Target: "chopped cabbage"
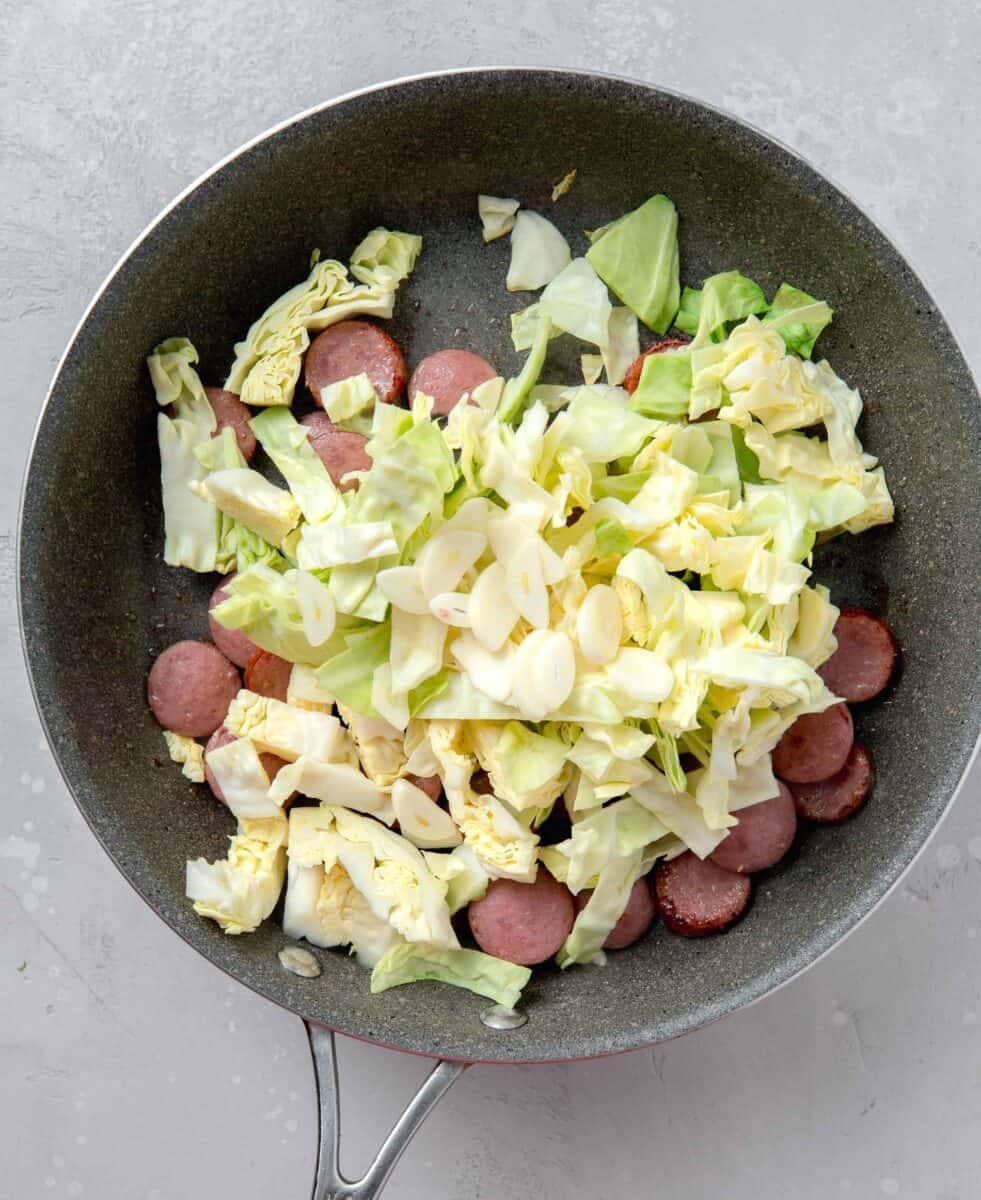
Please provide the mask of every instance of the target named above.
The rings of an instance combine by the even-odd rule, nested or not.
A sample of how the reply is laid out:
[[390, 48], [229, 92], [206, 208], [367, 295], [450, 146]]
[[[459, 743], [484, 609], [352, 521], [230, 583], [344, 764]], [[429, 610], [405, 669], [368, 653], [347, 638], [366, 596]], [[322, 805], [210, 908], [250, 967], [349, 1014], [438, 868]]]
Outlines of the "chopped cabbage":
[[393, 987], [421, 980], [442, 982], [474, 992], [508, 1008], [514, 1008], [520, 1000], [522, 990], [531, 977], [530, 969], [490, 956], [479, 951], [464, 948], [448, 949], [437, 946], [406, 944], [393, 947], [374, 968], [371, 979], [371, 993], [376, 994]]
[[171, 761], [182, 765], [182, 774], [193, 782], [205, 782], [204, 765], [204, 747], [192, 738], [177, 734], [165, 729], [163, 735]]
[[282, 408], [269, 408], [249, 422], [256, 437], [285, 479], [306, 520], [314, 523], [324, 521], [334, 513], [339, 501], [339, 494], [321, 460], [309, 444], [307, 428], [295, 420], [290, 412]]
[[538, 303], [539, 312], [550, 319], [554, 328], [569, 333], [578, 338], [606, 349], [609, 343], [609, 326], [612, 310], [606, 287], [586, 258], [575, 258], [546, 286]]
[[777, 329], [789, 349], [807, 360], [811, 357], [816, 340], [822, 331], [832, 321], [833, 311], [826, 302], [817, 300], [800, 289], [784, 282], [777, 291], [763, 321]]
[[657, 332], [664, 333], [670, 325], [678, 309], [680, 288], [679, 283], [678, 218], [674, 203], [664, 195], [655, 195], [638, 208], [607, 227], [593, 242], [586, 256], [597, 273], [618, 297], [646, 324]]
[[567, 240], [552, 223], [538, 213], [528, 210], [522, 210], [517, 213], [511, 233], [511, 258], [506, 281], [507, 291], [528, 291], [544, 287], [571, 262], [571, 254]]
[[518, 200], [501, 198], [483, 194], [478, 196], [478, 214], [482, 223], [482, 234], [484, 242], [489, 242], [511, 231], [514, 227], [516, 214], [520, 205]]
[[186, 871], [186, 893], [198, 914], [215, 920], [226, 934], [233, 935], [254, 931], [271, 913], [279, 898], [286, 872], [287, 818], [281, 813], [274, 817], [240, 820], [236, 834], [230, 838], [229, 852], [225, 859], [210, 863], [202, 858], [188, 861]]

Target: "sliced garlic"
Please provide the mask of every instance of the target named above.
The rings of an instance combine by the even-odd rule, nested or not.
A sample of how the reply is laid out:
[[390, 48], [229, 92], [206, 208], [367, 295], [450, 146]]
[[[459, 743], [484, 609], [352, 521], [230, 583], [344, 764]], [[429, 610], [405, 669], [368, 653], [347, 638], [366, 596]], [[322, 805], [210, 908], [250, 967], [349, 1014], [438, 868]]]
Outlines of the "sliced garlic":
[[535, 541], [529, 539], [514, 552], [506, 566], [506, 574], [508, 594], [515, 608], [535, 629], [544, 629], [549, 623], [549, 598], [542, 571], [542, 558]]
[[379, 571], [376, 576], [376, 581], [381, 592], [396, 608], [417, 615], [421, 615], [429, 612], [428, 603], [422, 585], [422, 573], [418, 566], [396, 566]]
[[334, 631], [336, 620], [336, 609], [334, 599], [327, 587], [315, 576], [307, 571], [298, 571], [296, 577], [296, 594], [305, 636], [312, 647], [320, 646], [330, 638]]
[[657, 653], [637, 647], [623, 647], [607, 669], [616, 686], [630, 697], [642, 702], [659, 703], [668, 697], [674, 685], [674, 676], [670, 667]]
[[401, 835], [419, 848], [430, 849], [452, 848], [463, 843], [462, 834], [448, 812], [441, 808], [422, 790], [407, 780], [399, 778], [393, 783], [391, 793], [392, 804]]
[[486, 548], [487, 538], [482, 533], [459, 529], [437, 533], [425, 547], [420, 557], [421, 581], [423, 592], [429, 600], [440, 594], [453, 591], [466, 571], [474, 564]]
[[513, 699], [528, 720], [540, 721], [564, 703], [571, 692], [575, 681], [575, 653], [571, 640], [563, 633], [542, 628], [529, 634], [516, 650], [513, 673]]
[[589, 589], [576, 615], [576, 637], [582, 654], [590, 663], [600, 666], [613, 661], [619, 650], [622, 633], [622, 614], [616, 593], [610, 585], [598, 584]]
[[464, 632], [452, 643], [451, 654], [476, 688], [495, 701], [506, 703], [512, 691], [515, 648], [512, 643], [506, 641], [503, 647], [495, 651], [490, 651], [478, 641], [473, 632]]
[[434, 616], [445, 624], [463, 628], [469, 628], [471, 623], [469, 608], [470, 598], [469, 594], [457, 592], [446, 592], [434, 596], [429, 605], [430, 611]]
[[519, 614], [509, 596], [505, 567], [499, 562], [493, 562], [478, 577], [471, 591], [469, 606], [470, 622], [475, 639], [487, 650], [496, 651], [505, 643], [518, 620]]

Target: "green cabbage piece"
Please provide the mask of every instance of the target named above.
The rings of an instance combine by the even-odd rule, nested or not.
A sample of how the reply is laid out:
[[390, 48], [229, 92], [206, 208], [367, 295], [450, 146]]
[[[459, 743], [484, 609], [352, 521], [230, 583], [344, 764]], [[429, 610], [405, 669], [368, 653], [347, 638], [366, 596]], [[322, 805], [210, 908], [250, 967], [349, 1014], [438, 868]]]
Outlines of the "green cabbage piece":
[[701, 291], [686, 289], [676, 324], [679, 329], [695, 337], [698, 343], [721, 341], [726, 337], [726, 324], [740, 321], [753, 314], [765, 312], [768, 306], [762, 289], [752, 280], [733, 270], [712, 276], [704, 281]]
[[609, 344], [609, 325], [612, 308], [605, 285], [587, 259], [575, 258], [546, 286], [538, 303], [539, 312], [550, 319], [555, 329], [569, 333], [581, 340], [605, 347]]
[[624, 527], [615, 517], [603, 517], [595, 524], [594, 531], [597, 557], [604, 557], [608, 555], [624, 555], [633, 549], [634, 542]]
[[[241, 571], [258, 562], [280, 571], [288, 570], [289, 564], [281, 552], [260, 535], [229, 515], [221, 513], [219, 544], [214, 569], [224, 574], [237, 570]], [[244, 467], [246, 463], [239, 449], [234, 431], [228, 426], [215, 437], [195, 450], [196, 457], [208, 472]]]
[[350, 632], [345, 639], [345, 648], [320, 666], [317, 672], [317, 684], [339, 701], [365, 716], [380, 717], [372, 703], [372, 683], [375, 670], [389, 661], [391, 626], [386, 622], [370, 629]]
[[371, 470], [361, 483], [345, 515], [345, 525], [389, 521], [400, 548], [430, 514], [442, 514], [444, 497], [455, 485], [458, 475], [453, 457], [436, 425], [427, 421], [414, 426], [395, 440], [382, 456], [375, 460]]
[[592, 490], [594, 499], [612, 498], [627, 504], [638, 494], [650, 477], [651, 471], [641, 471], [619, 475], [611, 475], [594, 480]]
[[563, 789], [568, 777], [566, 766], [567, 748], [564, 742], [538, 734], [519, 721], [509, 721], [502, 728], [488, 722], [474, 722], [471, 734], [481, 767], [488, 772], [495, 796], [511, 804], [519, 811], [549, 805]]
[[625, 857], [643, 849], [669, 832], [660, 819], [630, 796], [611, 803], [574, 824], [570, 838], [557, 845], [556, 849], [569, 860], [567, 885], [574, 894], [593, 885], [595, 879], [613, 859]]
[[781, 335], [788, 349], [807, 359], [811, 357], [817, 338], [832, 320], [834, 312], [826, 302], [817, 300], [804, 291], [784, 282], [780, 286], [763, 321], [774, 326]]
[[222, 521], [218, 508], [207, 499], [192, 492], [190, 485], [203, 482], [209, 471], [197, 456], [211, 441], [217, 422], [194, 366], [199, 359], [195, 347], [186, 338], [172, 338], [158, 345], [146, 361], [159, 406], [173, 406], [174, 417], [158, 414], [158, 441], [161, 463], [161, 489], [165, 528], [164, 560], [168, 565], [181, 566], [203, 573], [221, 569], [219, 554]]
[[692, 382], [691, 352], [678, 350], [648, 355], [644, 361], [638, 385], [630, 398], [630, 407], [645, 416], [667, 420], [678, 420], [687, 416]]
[[297, 422], [290, 412], [283, 408], [269, 408], [253, 418], [250, 424], [255, 436], [281, 473], [308, 522], [317, 523], [332, 515], [337, 508], [339, 494], [322, 462], [310, 445], [306, 427]]
[[291, 662], [317, 666], [338, 652], [350, 624], [339, 620], [334, 635], [321, 646], [313, 647], [307, 639], [296, 595], [296, 572], [292, 570], [281, 573], [263, 563], [256, 563], [238, 574], [225, 586], [230, 596], [213, 609], [211, 615], [224, 628], [241, 630], [258, 646]]
[[742, 489], [735, 438], [739, 428], [722, 421], [704, 421], [679, 431], [672, 440], [670, 455], [699, 474], [698, 494], [713, 494], [727, 490], [731, 506], [735, 506], [740, 500]]
[[515, 1008], [531, 975], [530, 969], [469, 949], [447, 949], [433, 946], [407, 943], [392, 948], [374, 967], [371, 978], [371, 993], [377, 994], [390, 988], [422, 980], [438, 981], [473, 992], [508, 1008]]
[[532, 345], [524, 364], [518, 376], [508, 379], [505, 385], [497, 411], [497, 415], [500, 421], [511, 424], [516, 423], [523, 413], [529, 402], [530, 394], [537, 382], [546, 358], [548, 343], [553, 331], [552, 322], [546, 314], [542, 313], [537, 322]]
[[592, 243], [586, 257], [598, 274], [627, 307], [651, 328], [660, 333], [667, 331], [678, 309], [680, 290], [679, 278], [678, 219], [676, 207], [669, 198], [660, 194], [652, 197], [638, 208], [606, 228]]
[[556, 960], [560, 968], [564, 969], [573, 964], [591, 962], [602, 950], [603, 944], [625, 910], [634, 884], [641, 875], [645, 857], [643, 850], [636, 850], [630, 855], [613, 859], [605, 865], [599, 873], [596, 886], [583, 909], [578, 913], [573, 928], [557, 954]]
[[334, 260], [315, 261], [307, 278], [275, 301], [250, 328], [244, 341], [235, 346], [236, 359], [224, 386], [251, 406], [290, 405], [299, 377], [303, 356], [310, 342], [310, 334], [359, 313], [390, 318], [398, 285], [412, 270], [422, 242], [413, 235], [376, 228], [353, 252], [351, 270], [359, 283], [352, 282], [344, 265]]
[[608, 463], [618, 459], [634, 456], [658, 428], [658, 423], [636, 413], [630, 407], [628, 395], [623, 389], [600, 384], [577, 387], [567, 410], [569, 420], [562, 437], [563, 445], [580, 448], [587, 463]]

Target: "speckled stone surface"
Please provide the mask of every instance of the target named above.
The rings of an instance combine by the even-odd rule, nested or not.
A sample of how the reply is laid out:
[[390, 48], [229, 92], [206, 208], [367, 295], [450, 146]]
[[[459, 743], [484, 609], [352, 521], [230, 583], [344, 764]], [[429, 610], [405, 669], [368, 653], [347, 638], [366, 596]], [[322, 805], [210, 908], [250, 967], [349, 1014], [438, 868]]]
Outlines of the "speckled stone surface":
[[[595, 1193], [628, 1196], [656, 1176], [668, 1195], [763, 1194], [822, 1137], [850, 1150], [817, 1149], [800, 1194], [973, 1195], [968, 1115], [977, 1116], [975, 1016], [971, 910], [977, 899], [977, 824], [966, 793], [952, 822], [907, 883], [853, 939], [805, 978], [752, 1010], [650, 1053], [579, 1067], [484, 1069], [469, 1072], [401, 1167], [395, 1195], [565, 1195], [572, 1179]], [[15, 1019], [17, 1116], [25, 1125], [22, 1191], [74, 1195], [198, 1195], [217, 1179], [243, 1196], [265, 1193], [273, 1180], [302, 1194], [313, 1153], [309, 1079], [298, 1022], [229, 985], [141, 909], [80, 825], [37, 741], [9, 628], [10, 711], [5, 752], [13, 784], [0, 841], [12, 949], [3, 987]], [[145, 76], [150, 36], [120, 53], [119, 77], [99, 75], [102, 46], [122, 43], [128, 5], [55, 30], [9, 21], [21, 62], [6, 73], [18, 205], [2, 219], [14, 290], [5, 301], [13, 373], [22, 440], [9, 439], [8, 530], [13, 522], [13, 480], [46, 375], [98, 274], [161, 201], [237, 139], [293, 108], [372, 77], [446, 62], [450, 45], [473, 47], [471, 58], [528, 57], [527, 48], [561, 22], [550, 10], [504, 34], [450, 25], [436, 38], [434, 13], [416, 15], [403, 32], [419, 57], [362, 76], [340, 66], [339, 46], [354, 49], [381, 12], [368, 7], [331, 27], [331, 86], [299, 59], [288, 106], [263, 108], [257, 97], [265, 50], [244, 42], [247, 8], [235, 4], [237, 21], [207, 31], [177, 7], [152, 10], [187, 36], [168, 40], [168, 71], [151, 55], [161, 109], [120, 104], [125, 84]], [[978, 165], [954, 154], [956, 122], [978, 97], [949, 70], [966, 52], [950, 41], [958, 28], [895, 27], [886, 57], [896, 71], [865, 79], [846, 115], [825, 94], [828, 78], [850, 82], [834, 55], [844, 48], [818, 39], [806, 64], [790, 40], [773, 37], [767, 87], [722, 89], [706, 72], [705, 54], [719, 79], [737, 31], [714, 24], [697, 41], [703, 61], [686, 76], [677, 55], [694, 43], [673, 12], [637, 8], [633, 27], [647, 54], [617, 61], [614, 37], [588, 61], [646, 75], [730, 105], [808, 152], [900, 233], [904, 247], [930, 249], [939, 210], [947, 231], [928, 279], [958, 332], [972, 329], [971, 236], [965, 201]], [[866, 821], [869, 853], [896, 853], [959, 764], [954, 753], [916, 787], [915, 766], [951, 728], [951, 716], [924, 704], [920, 722], [903, 727], [915, 776], [895, 783], [891, 850]], [[419, 1067], [410, 1060], [352, 1045], [343, 1063], [357, 1062], [348, 1128], [358, 1149], [369, 1146]], [[81, 55], [93, 72], [89, 119], [67, 137], [55, 67]], [[135, 835], [150, 821], [181, 857], [171, 832], [193, 800], [175, 793], [168, 813], [137, 807], [140, 771], [117, 781]], [[942, 438], [951, 401], [936, 375], [920, 384], [923, 419]], [[870, 397], [886, 380], [882, 351], [853, 364], [841, 343], [833, 352]], [[912, 518], [890, 540], [935, 548], [938, 567], [949, 559], [953, 533], [916, 528]], [[918, 680], [909, 669], [892, 702], [875, 713], [875, 744], [888, 747], [890, 721]], [[946, 698], [968, 694], [973, 677], [925, 654], [920, 670], [952, 679]], [[111, 1088], [136, 1075], [147, 1111], [117, 1111]], [[187, 84], [174, 77], [207, 65], [208, 85], [186, 126]], [[243, 95], [233, 112], [214, 90], [214, 79], [234, 63]], [[96, 605], [81, 624], [80, 642], [113, 638]], [[906, 1135], [937, 1122], [936, 1152], [913, 1155]], [[910, 80], [912, 45], [934, 47], [933, 73]], [[918, 640], [915, 617], [901, 613], [894, 583], [888, 605], [909, 646]], [[889, 412], [866, 430], [871, 447], [889, 456]], [[898, 492], [917, 483], [906, 454], [888, 464]], [[872, 558], [855, 599], [885, 599]], [[838, 330], [861, 329], [860, 296], [847, 296]], [[567, 197], [569, 220], [578, 220], [593, 201], [586, 188]], [[718, 1152], [703, 1154], [689, 1130], [712, 1124]], [[772, 905], [806, 866], [806, 860], [772, 882]], [[184, 1179], [169, 1163], [190, 1140], [196, 1149]], [[815, 289], [848, 271], [844, 261], [808, 277]], [[574, 1032], [583, 1010], [573, 994], [561, 1026]], [[132, 178], [132, 161], [146, 162], [153, 195]], [[951, 462], [939, 452], [930, 461], [935, 490]], [[761, 952], [759, 940], [730, 954], [736, 967]], [[187, 1100], [203, 1094], [208, 1078], [219, 1085], [199, 1113]], [[405, 992], [406, 1019], [419, 1022], [424, 1005]], [[156, 291], [155, 304], [180, 294], [180, 280]], [[154, 547], [132, 543], [132, 557], [150, 564]], [[694, 269], [717, 263], [706, 242]], [[609, 1168], [611, 1137], [622, 1150], [622, 1163]], [[860, 141], [859, 109], [876, 135]], [[879, 55], [882, 30], [862, 26]], [[979, 30], [969, 22], [959, 31], [965, 47]], [[216, 124], [229, 133], [222, 145], [212, 145]], [[291, 31], [265, 29], [284, 46]], [[235, 1045], [216, 1058], [222, 1034]], [[770, 283], [766, 261], [751, 266]], [[99, 1086], [78, 1082], [88, 1068]]]

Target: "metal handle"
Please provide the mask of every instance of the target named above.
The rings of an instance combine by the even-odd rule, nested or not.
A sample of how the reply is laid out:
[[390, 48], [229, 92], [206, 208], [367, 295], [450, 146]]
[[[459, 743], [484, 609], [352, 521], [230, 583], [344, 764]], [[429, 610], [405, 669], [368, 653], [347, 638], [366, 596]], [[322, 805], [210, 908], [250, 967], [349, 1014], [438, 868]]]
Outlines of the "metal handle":
[[311, 1200], [373, 1200], [380, 1195], [396, 1164], [424, 1120], [468, 1064], [439, 1060], [404, 1110], [361, 1179], [351, 1182], [341, 1174], [339, 1162], [340, 1142], [340, 1115], [339, 1086], [334, 1031], [324, 1026], [306, 1023], [316, 1079], [319, 1111], [319, 1143], [317, 1173]]

